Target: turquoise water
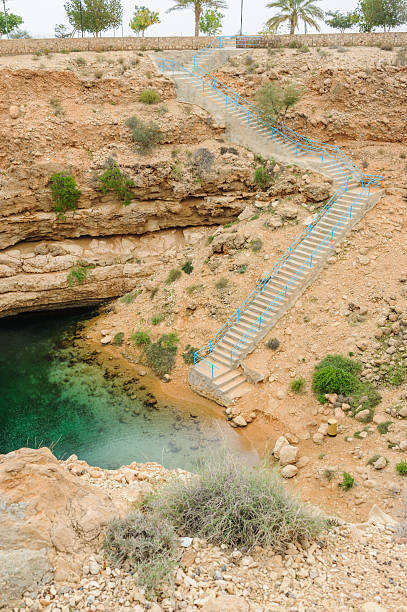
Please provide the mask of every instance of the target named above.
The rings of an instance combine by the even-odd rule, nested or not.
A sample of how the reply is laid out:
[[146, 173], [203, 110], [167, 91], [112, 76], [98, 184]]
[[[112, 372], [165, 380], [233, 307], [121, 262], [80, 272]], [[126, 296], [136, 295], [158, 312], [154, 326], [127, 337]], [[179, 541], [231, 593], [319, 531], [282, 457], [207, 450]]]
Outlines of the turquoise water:
[[95, 363], [95, 359], [76, 348], [78, 341], [74, 336], [79, 333], [84, 320], [90, 316], [89, 311], [63, 311], [0, 320], [0, 453], [5, 453], [23, 446], [37, 447], [51, 444], [56, 457], [65, 458], [74, 453], [90, 464], [112, 469], [133, 462], [156, 461], [169, 468], [179, 467], [190, 469], [206, 454], [224, 448], [241, 455], [243, 460], [251, 463], [257, 460], [257, 454], [244, 439], [214, 412], [210, 414], [201, 406], [176, 405], [172, 402], [159, 401], [145, 388], [146, 382], [135, 375], [132, 380], [124, 377], [120, 369], [106, 368]]

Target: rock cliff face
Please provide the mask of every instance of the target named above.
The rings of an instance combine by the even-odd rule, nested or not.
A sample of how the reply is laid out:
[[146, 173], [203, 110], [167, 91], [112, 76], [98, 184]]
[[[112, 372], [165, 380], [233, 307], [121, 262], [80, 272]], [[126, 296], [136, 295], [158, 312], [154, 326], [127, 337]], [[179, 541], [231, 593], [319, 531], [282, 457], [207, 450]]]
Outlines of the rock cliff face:
[[[81, 72], [77, 65], [69, 66], [70, 71], [4, 70], [0, 72], [3, 95], [0, 104], [2, 146], [0, 152], [0, 162], [3, 169], [0, 180], [0, 317], [30, 310], [84, 305], [120, 295], [134, 288], [139, 278], [149, 276], [154, 258], [173, 246], [174, 241], [189, 241], [189, 235], [171, 229], [225, 223], [236, 217], [256, 191], [253, 181], [254, 156], [246, 150], [228, 147], [221, 138], [222, 130], [204, 111], [175, 103], [172, 85], [166, 78], [152, 74], [153, 68], [148, 58], [136, 58], [123, 77], [112, 76], [99, 80]], [[64, 170], [73, 175], [81, 192], [77, 210], [58, 221], [54, 211], [49, 182], [52, 174]], [[112, 191], [102, 194], [99, 177], [104, 172], [107, 160], [113, 160], [133, 183], [131, 204], [125, 207]], [[161, 144], [145, 156], [138, 153], [125, 122], [132, 115], [148, 123], [152, 121], [161, 132]], [[140, 91], [151, 86], [159, 93], [161, 102], [150, 106], [138, 101]], [[87, 283], [69, 282], [69, 273], [76, 267], [88, 268]]]

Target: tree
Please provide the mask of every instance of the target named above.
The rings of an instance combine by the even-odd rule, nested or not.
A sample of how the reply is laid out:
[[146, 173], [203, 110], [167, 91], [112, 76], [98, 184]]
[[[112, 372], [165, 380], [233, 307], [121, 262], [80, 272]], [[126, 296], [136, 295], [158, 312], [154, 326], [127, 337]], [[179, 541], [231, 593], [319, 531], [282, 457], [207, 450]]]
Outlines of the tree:
[[122, 22], [122, 8], [120, 0], [82, 0], [82, 25], [81, 22], [80, 0], [68, 0], [65, 4], [65, 9], [70, 23], [75, 30], [80, 31], [83, 25], [83, 30], [100, 37], [101, 32], [119, 27]]
[[299, 22], [303, 21], [306, 31], [308, 26], [314, 27], [318, 31], [320, 31], [320, 27], [316, 19], [323, 19], [324, 14], [321, 8], [317, 6], [314, 2], [319, 0], [274, 0], [265, 6], [268, 8], [276, 8], [280, 10], [278, 14], [272, 17], [267, 21], [267, 25], [271, 28], [275, 27], [276, 29], [283, 23], [288, 22], [290, 26], [290, 35], [294, 35], [295, 31], [299, 26]]
[[280, 87], [276, 82], [271, 82], [264, 85], [258, 89], [255, 95], [255, 99], [258, 105], [265, 115], [270, 115], [278, 121], [284, 121], [285, 116], [289, 108], [294, 106], [300, 99], [302, 95], [302, 90], [298, 89], [292, 84], [289, 85], [284, 88]]
[[213, 9], [208, 9], [201, 15], [199, 25], [200, 25], [200, 29], [203, 33], [208, 35], [213, 36], [219, 33], [221, 29], [221, 23], [224, 16], [219, 10]]
[[9, 34], [23, 23], [23, 19], [19, 16], [8, 12], [6, 8], [6, 17], [3, 11], [0, 14], [0, 36], [4, 35]]
[[384, 31], [401, 25], [407, 22], [407, 0], [360, 0], [357, 11], [357, 20], [360, 31], [366, 32], [370, 32], [376, 27], [383, 27]]
[[32, 37], [28, 31], [23, 29], [18, 28], [11, 33], [10, 36], [11, 39], [31, 39]]
[[58, 38], [66, 38], [70, 37], [72, 33], [70, 32], [65, 24], [57, 24], [54, 29], [55, 37]]
[[227, 8], [226, 0], [174, 0], [176, 4], [166, 11], [169, 12], [186, 9], [193, 9], [195, 16], [195, 36], [199, 36], [200, 26], [200, 20], [203, 10], [208, 9], [216, 9]]
[[150, 26], [155, 24], [160, 23], [159, 13], [155, 11], [150, 11], [147, 7], [143, 6], [139, 6], [135, 6], [134, 14], [132, 20], [129, 24], [133, 31], [138, 34], [142, 31], [142, 36], [144, 37], [145, 30]]
[[357, 21], [357, 17], [354, 12], [342, 13], [339, 11], [329, 11], [325, 14], [331, 18], [329, 19], [325, 19], [325, 23], [331, 27], [335, 29], [339, 29], [342, 34], [346, 29], [350, 29]]

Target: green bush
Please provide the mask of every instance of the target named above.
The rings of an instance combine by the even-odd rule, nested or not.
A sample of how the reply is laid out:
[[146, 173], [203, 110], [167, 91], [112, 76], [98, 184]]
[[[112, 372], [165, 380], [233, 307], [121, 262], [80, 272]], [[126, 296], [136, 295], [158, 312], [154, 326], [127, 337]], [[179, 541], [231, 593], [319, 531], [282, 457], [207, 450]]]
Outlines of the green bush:
[[96, 267], [94, 264], [85, 264], [84, 262], [78, 261], [70, 270], [67, 277], [68, 283], [70, 287], [76, 284], [82, 285], [85, 281], [90, 270]]
[[343, 472], [342, 481], [338, 486], [342, 488], [344, 491], [348, 491], [350, 489], [354, 486], [354, 478], [347, 472]]
[[189, 365], [194, 363], [194, 353], [199, 349], [194, 347], [189, 344], [187, 344], [183, 353], [182, 354], [183, 359], [185, 363]]
[[165, 317], [163, 314], [159, 314], [157, 315], [153, 315], [152, 318], [152, 323], [153, 325], [157, 325], [163, 321], [164, 321]]
[[293, 39], [288, 43], [288, 47], [292, 49], [300, 49], [302, 45], [302, 44], [300, 41]]
[[98, 178], [99, 183], [101, 183], [101, 191], [105, 196], [109, 191], [113, 191], [119, 200], [122, 201], [125, 206], [129, 205], [133, 197], [133, 193], [131, 190], [134, 186], [134, 182], [128, 178], [126, 174], [121, 172], [121, 171], [117, 164], [112, 160], [108, 160], [105, 171]]
[[146, 122], [136, 117], [130, 117], [126, 122], [126, 126], [132, 131], [132, 139], [137, 145], [137, 150], [142, 154], [146, 154], [152, 151], [157, 144], [161, 143], [163, 139], [163, 135], [159, 127], [154, 122]]
[[114, 336], [113, 340], [113, 344], [117, 346], [121, 346], [123, 343], [124, 338], [124, 334], [123, 332], [119, 332]]
[[76, 211], [77, 207], [77, 203], [81, 193], [77, 188], [75, 178], [66, 171], [55, 173], [51, 176], [50, 182], [52, 198], [55, 203], [53, 208], [56, 213], [58, 220], [65, 220], [65, 211], [70, 210]]
[[390, 425], [392, 424], [392, 421], [386, 421], [381, 423], [380, 422], [377, 426], [377, 429], [378, 431], [381, 435], [386, 434], [388, 433]]
[[[381, 458], [382, 456], [378, 454], [375, 454], [368, 459], [367, 464], [368, 465], [373, 465], [377, 460]], [[386, 463], [386, 466], [389, 462], [389, 461], [386, 457], [383, 457], [385, 459]]]
[[123, 519], [119, 518], [114, 519], [108, 524], [104, 547], [106, 555], [110, 562], [135, 574], [138, 585], [145, 588], [147, 597], [153, 597], [163, 581], [169, 577], [175, 567], [177, 555], [177, 537], [172, 526], [165, 518], [156, 516], [150, 513], [135, 512]]
[[345, 395], [351, 395], [353, 391], [355, 391], [358, 385], [358, 381], [355, 376], [344, 370], [334, 367], [328, 366], [317, 370], [314, 374], [313, 383], [314, 391], [319, 394], [335, 393]]
[[316, 366], [316, 370], [327, 367], [332, 367], [340, 369], [345, 371], [351, 374], [357, 375], [362, 369], [362, 365], [360, 362], [352, 360], [346, 357], [336, 354], [331, 354], [333, 355], [328, 355]]
[[145, 89], [141, 92], [139, 97], [139, 101], [145, 104], [155, 104], [159, 102], [160, 100], [160, 96], [159, 94], [156, 90], [151, 88], [146, 88], [148, 89]]
[[271, 182], [272, 182], [272, 178], [267, 170], [267, 169], [262, 166], [260, 166], [255, 170], [254, 177], [254, 181], [261, 189], [265, 189], [270, 186]]
[[289, 544], [308, 539], [314, 539], [327, 527], [326, 522], [313, 510], [305, 505], [285, 489], [276, 473], [263, 465], [252, 467], [244, 465], [239, 459], [228, 456], [213, 457], [204, 462], [199, 469], [199, 475], [188, 479], [175, 478], [157, 492], [149, 502], [149, 507], [172, 522], [177, 530], [205, 539], [215, 544], [221, 544], [246, 550], [256, 546], [269, 547], [277, 551], [284, 551]]
[[187, 274], [191, 274], [193, 270], [192, 260], [187, 260], [181, 267], [182, 270]]
[[51, 98], [53, 99], [50, 99], [50, 105], [53, 109], [56, 116], [60, 116], [64, 115], [65, 112], [59, 100], [55, 98]]
[[177, 352], [178, 337], [176, 333], [162, 334], [156, 342], [148, 345], [145, 350], [145, 354], [147, 363], [154, 371], [158, 376], [162, 377], [166, 374], [170, 373], [174, 366]]
[[262, 248], [263, 244], [261, 239], [259, 238], [255, 238], [251, 243], [251, 249], [254, 253], [259, 252]]
[[79, 66], [85, 66], [87, 62], [86, 62], [85, 58], [81, 57], [77, 57], [75, 60], [76, 64]]
[[404, 460], [396, 464], [396, 470], [399, 474], [403, 476], [407, 476], [407, 461]]
[[171, 269], [165, 282], [167, 283], [165, 284], [170, 284], [174, 282], [180, 278], [181, 276], [181, 270], [173, 268], [174, 269]]
[[306, 382], [304, 378], [300, 377], [291, 381], [290, 387], [293, 392], [297, 394], [302, 393], [305, 387]]
[[144, 331], [139, 330], [135, 332], [134, 333], [134, 330], [130, 336], [130, 340], [137, 346], [143, 345], [147, 345], [151, 343], [151, 341], [149, 333]]
[[126, 304], [130, 304], [135, 300], [136, 296], [134, 293], [130, 292], [125, 294], [124, 294], [121, 299], [122, 302]]

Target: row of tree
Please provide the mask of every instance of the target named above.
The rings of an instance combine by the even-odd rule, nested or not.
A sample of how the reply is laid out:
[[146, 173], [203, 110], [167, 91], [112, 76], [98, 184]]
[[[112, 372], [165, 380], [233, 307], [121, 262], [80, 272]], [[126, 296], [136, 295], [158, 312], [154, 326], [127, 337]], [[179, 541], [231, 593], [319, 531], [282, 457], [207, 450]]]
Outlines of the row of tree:
[[[287, 24], [292, 36], [303, 22], [305, 33], [309, 26], [320, 32], [319, 21], [324, 20], [330, 27], [344, 31], [356, 26], [361, 32], [370, 32], [380, 27], [388, 31], [407, 22], [407, 0], [358, 0], [358, 5], [354, 11], [343, 13], [339, 11], [329, 11], [325, 14], [317, 4], [318, 0], [274, 0], [265, 6], [279, 11], [266, 22], [266, 33], [276, 33], [281, 26]], [[54, 32], [57, 37], [71, 37], [77, 32], [88, 33], [98, 36], [105, 31], [118, 28], [122, 25], [123, 15], [121, 0], [67, 0], [65, 8], [71, 28], [63, 24], [57, 25]], [[194, 10], [195, 24], [195, 37], [201, 32], [211, 36], [220, 33], [223, 15], [219, 10], [227, 8], [226, 0], [173, 0], [174, 4], [167, 12], [189, 9]], [[159, 13], [146, 7], [136, 5], [130, 26], [135, 33], [143, 36], [147, 28], [160, 22]], [[23, 22], [22, 18], [7, 11], [0, 13], [0, 35], [9, 34], [15, 38], [28, 37], [28, 33], [18, 28]]]

